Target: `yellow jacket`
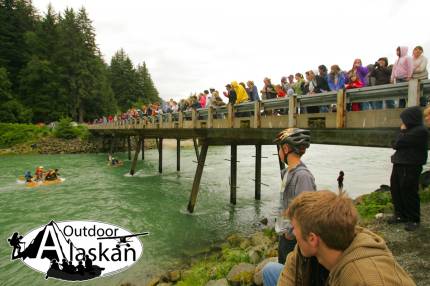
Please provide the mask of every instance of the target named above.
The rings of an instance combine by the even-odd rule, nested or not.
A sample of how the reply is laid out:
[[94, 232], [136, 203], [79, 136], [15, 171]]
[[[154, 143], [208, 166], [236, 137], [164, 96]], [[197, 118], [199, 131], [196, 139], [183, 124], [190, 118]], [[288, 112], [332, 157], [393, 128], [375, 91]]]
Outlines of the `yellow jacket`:
[[248, 101], [248, 95], [244, 87], [236, 82], [237, 81], [232, 81], [231, 84], [236, 93], [237, 96], [235, 104], [243, 103], [244, 102]]

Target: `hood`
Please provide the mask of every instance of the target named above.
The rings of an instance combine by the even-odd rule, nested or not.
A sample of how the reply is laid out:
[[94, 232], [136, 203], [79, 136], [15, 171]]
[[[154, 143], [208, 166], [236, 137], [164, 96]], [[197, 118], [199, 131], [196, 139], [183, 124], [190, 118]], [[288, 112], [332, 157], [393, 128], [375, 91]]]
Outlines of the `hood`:
[[237, 81], [233, 81], [232, 80], [231, 85], [233, 88], [237, 88], [238, 86], [238, 85]]
[[403, 46], [398, 47], [400, 48], [400, 57], [404, 57], [407, 56], [408, 48], [409, 47]]
[[411, 108], [406, 108], [400, 115], [401, 121], [405, 124], [407, 128], [410, 128], [416, 126], [423, 125], [423, 117], [421, 109], [418, 107], [409, 107]]
[[383, 239], [377, 235], [366, 229], [360, 228], [362, 227], [357, 227], [356, 233], [357, 232], [356, 236], [351, 244], [344, 252], [340, 260], [336, 266], [332, 270], [330, 274], [333, 278], [342, 272], [342, 269], [348, 264], [354, 262], [358, 260], [363, 259], [370, 257], [381, 256], [392, 256], [391, 252], [388, 249]]

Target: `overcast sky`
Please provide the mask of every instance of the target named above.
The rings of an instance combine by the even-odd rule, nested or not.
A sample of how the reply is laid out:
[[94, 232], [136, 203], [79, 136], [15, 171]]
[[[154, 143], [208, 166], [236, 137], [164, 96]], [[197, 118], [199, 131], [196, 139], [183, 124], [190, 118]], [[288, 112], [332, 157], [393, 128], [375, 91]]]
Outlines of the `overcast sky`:
[[343, 70], [350, 69], [355, 58], [361, 58], [364, 64], [374, 63], [379, 57], [387, 56], [390, 64], [395, 61], [395, 48], [400, 45], [409, 46], [409, 54], [415, 45], [422, 45], [427, 58], [430, 53], [430, 38], [429, 1], [405, 0], [320, 1], [316, 0], [298, 1], [275, 0], [253, 1], [218, 0], [214, 1], [198, 0], [124, 0], [120, 1], [102, 0], [32, 0], [41, 14], [45, 13], [50, 2], [56, 11], [62, 11], [67, 7], [77, 8], [85, 7], [96, 30], [96, 41], [107, 62], [118, 49], [123, 48], [135, 64], [145, 61], [162, 98], [166, 100], [185, 98], [192, 92], [200, 92], [211, 87], [223, 91], [225, 84], [234, 80], [241, 81], [253, 80], [258, 88], [262, 88], [262, 79], [267, 76], [272, 78], [272, 83], [279, 83], [282, 76], [317, 68], [321, 64], [330, 65], [338, 63]]

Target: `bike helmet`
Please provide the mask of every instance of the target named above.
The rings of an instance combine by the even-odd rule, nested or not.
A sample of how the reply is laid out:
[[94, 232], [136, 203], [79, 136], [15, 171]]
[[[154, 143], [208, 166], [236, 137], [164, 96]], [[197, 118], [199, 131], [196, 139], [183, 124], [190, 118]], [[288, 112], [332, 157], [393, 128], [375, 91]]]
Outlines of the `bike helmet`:
[[293, 148], [294, 152], [298, 153], [299, 154], [304, 153], [303, 150], [304, 149], [308, 148], [310, 145], [310, 131], [308, 130], [297, 128], [289, 128], [283, 130], [279, 132], [276, 138], [273, 142], [279, 145], [287, 144]]

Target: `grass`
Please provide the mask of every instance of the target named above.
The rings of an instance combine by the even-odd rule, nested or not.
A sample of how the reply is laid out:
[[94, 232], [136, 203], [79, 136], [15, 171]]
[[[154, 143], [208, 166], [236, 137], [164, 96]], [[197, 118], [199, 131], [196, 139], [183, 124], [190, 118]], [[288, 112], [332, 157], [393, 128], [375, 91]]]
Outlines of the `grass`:
[[204, 285], [210, 280], [215, 280], [220, 279], [226, 277], [233, 266], [242, 262], [249, 262], [249, 257], [246, 251], [242, 249], [238, 248], [230, 248], [226, 245], [222, 248], [221, 254], [213, 254], [205, 259], [194, 264], [189, 270], [185, 271], [184, 275], [182, 280], [178, 282], [177, 286], [191, 286]]
[[[362, 200], [356, 206], [361, 218], [365, 222], [370, 222], [374, 219], [376, 214], [381, 213], [388, 213], [393, 211], [393, 206], [390, 192], [375, 192], [362, 196]], [[420, 191], [420, 197], [421, 203], [430, 203], [430, 187]]]

